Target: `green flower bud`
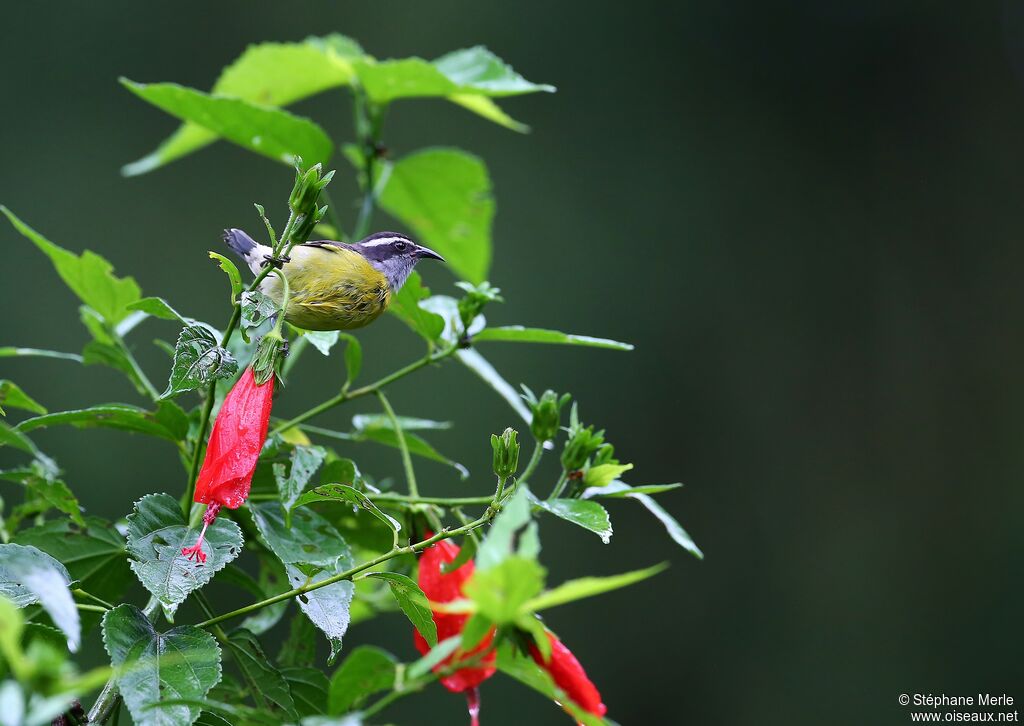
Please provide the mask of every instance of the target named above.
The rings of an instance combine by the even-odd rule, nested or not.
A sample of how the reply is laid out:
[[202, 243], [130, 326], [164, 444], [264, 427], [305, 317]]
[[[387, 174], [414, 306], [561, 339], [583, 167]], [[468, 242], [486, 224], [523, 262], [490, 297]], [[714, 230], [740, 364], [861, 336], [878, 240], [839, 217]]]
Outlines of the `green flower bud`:
[[579, 420], [576, 406], [574, 403], [570, 417], [570, 426], [568, 430], [568, 438], [561, 456], [561, 463], [566, 472], [575, 472], [583, 469], [590, 457], [601, 449], [605, 443], [604, 436], [604, 430], [595, 431], [593, 426], [584, 427]]
[[475, 285], [465, 282], [459, 282], [455, 284], [465, 291], [466, 295], [458, 301], [458, 309], [463, 330], [467, 330], [474, 319], [480, 314], [489, 302], [504, 302], [504, 299], [499, 295], [501, 289], [491, 286], [489, 282], [484, 281], [479, 285]]
[[520, 447], [517, 439], [518, 433], [513, 428], [507, 428], [501, 435], [491, 434], [491, 443], [493, 451], [493, 469], [496, 476], [502, 479], [507, 479], [517, 472]]
[[531, 433], [536, 440], [542, 443], [553, 440], [557, 437], [561, 418], [561, 409], [571, 400], [571, 395], [567, 393], [560, 397], [552, 390], [546, 390], [538, 399], [532, 391], [524, 385], [522, 387], [524, 391], [523, 398], [532, 413], [531, 426]]
[[288, 342], [281, 337], [279, 332], [275, 329], [262, 336], [257, 345], [251, 365], [257, 385], [262, 385], [275, 375], [278, 365], [287, 356], [288, 348]]

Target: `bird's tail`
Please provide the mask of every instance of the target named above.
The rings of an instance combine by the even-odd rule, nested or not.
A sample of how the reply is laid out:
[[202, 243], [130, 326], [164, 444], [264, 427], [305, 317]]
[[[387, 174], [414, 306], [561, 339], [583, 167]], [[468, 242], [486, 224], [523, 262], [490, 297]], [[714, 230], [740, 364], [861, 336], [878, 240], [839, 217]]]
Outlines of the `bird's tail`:
[[264, 256], [272, 254], [272, 249], [268, 246], [259, 244], [242, 230], [233, 228], [224, 231], [223, 238], [228, 247], [242, 259], [254, 274], [258, 274], [264, 261]]

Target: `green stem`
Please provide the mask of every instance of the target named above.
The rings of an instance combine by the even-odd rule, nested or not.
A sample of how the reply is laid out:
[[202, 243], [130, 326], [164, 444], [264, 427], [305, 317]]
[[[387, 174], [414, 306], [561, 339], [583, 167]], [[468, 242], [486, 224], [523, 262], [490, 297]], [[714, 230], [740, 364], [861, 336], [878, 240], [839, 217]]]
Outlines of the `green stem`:
[[[404, 495], [395, 493], [384, 492], [382, 493], [366, 493], [367, 497], [373, 501], [388, 502], [401, 502], [413, 504], [429, 504], [449, 508], [470, 505], [489, 505], [493, 500], [492, 496], [446, 498]], [[279, 499], [278, 494], [273, 497]]]
[[73, 595], [79, 596], [92, 601], [102, 606], [106, 609], [111, 609], [115, 606], [106, 601], [79, 588], [77, 588], [72, 591]]
[[341, 404], [351, 400], [375, 393], [386, 386], [424, 367], [442, 360], [452, 355], [457, 350], [457, 346], [453, 346], [424, 357], [366, 386], [340, 393], [295, 417], [274, 427], [270, 435], [278, 434], [288, 429], [299, 425]]
[[133, 371], [141, 383], [147, 394], [153, 401], [157, 401], [161, 396], [135, 358], [127, 344], [121, 336], [113, 328], [109, 328], [108, 331], [116, 341]]
[[389, 420], [396, 434], [406, 477], [410, 496], [415, 497], [419, 496], [412, 459], [403, 430], [397, 417], [384, 392], [378, 389], [376, 393]]
[[361, 715], [363, 719], [367, 719], [383, 710], [397, 700], [403, 697], [419, 691], [426, 685], [433, 681], [433, 678], [425, 678], [413, 682], [409, 684], [404, 684], [401, 688], [392, 691], [361, 711]]
[[482, 516], [463, 526], [449, 530], [443, 530], [432, 537], [415, 544], [403, 547], [397, 547], [379, 556], [331, 577], [299, 587], [222, 615], [210, 618], [196, 626], [202, 628], [209, 627], [230, 619], [243, 616], [279, 602], [291, 599], [323, 587], [345, 580], [350, 580], [355, 575], [401, 555], [412, 554], [423, 550], [437, 542], [461, 535], [482, 526], [491, 520], [496, 514], [495, 508], [490, 507]]
[[76, 607], [78, 610], [94, 612], [105, 613], [110, 609], [108, 608], [97, 605], [93, 605], [82, 603], [76, 603]]
[[548, 498], [549, 500], [557, 498], [561, 495], [568, 481], [568, 473], [563, 470], [554, 488]]
[[518, 482], [527, 482], [534, 473], [543, 455], [544, 451], [543, 443], [538, 441], [535, 446], [527, 465], [522, 474], [518, 478]]

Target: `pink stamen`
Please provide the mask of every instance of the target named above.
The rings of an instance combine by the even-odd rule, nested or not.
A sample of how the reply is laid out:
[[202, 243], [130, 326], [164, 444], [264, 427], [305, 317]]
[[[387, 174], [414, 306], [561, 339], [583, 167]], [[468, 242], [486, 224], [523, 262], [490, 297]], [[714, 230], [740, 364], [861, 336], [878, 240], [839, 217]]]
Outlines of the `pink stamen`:
[[200, 563], [205, 563], [207, 556], [202, 550], [202, 545], [207, 530], [218, 514], [221, 505], [216, 503], [212, 503], [208, 505], [203, 517], [203, 527], [195, 545], [188, 547], [182, 548], [182, 554], [187, 556], [187, 559]]
[[479, 726], [480, 702], [479, 687], [473, 687], [465, 691], [467, 702], [468, 711], [471, 718], [471, 722], [470, 726]]

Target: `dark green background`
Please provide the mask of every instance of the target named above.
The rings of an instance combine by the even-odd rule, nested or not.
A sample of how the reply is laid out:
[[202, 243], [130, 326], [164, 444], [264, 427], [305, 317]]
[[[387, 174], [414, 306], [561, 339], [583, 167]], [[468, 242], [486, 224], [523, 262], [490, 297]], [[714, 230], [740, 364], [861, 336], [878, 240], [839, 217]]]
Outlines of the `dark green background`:
[[[549, 622], [578, 653], [621, 724], [896, 724], [910, 722], [898, 694], [1004, 692], [1021, 699], [1022, 434], [1024, 167], [1024, 18], [1017, 3], [807, 2], [665, 3], [7, 3], [0, 46], [0, 200], [52, 239], [72, 249], [92, 248], [186, 313], [222, 324], [227, 315], [224, 278], [205, 258], [225, 225], [259, 229], [250, 202], [263, 201], [279, 221], [291, 172], [223, 143], [143, 178], [122, 180], [117, 168], [148, 151], [176, 125], [117, 86], [116, 76], [205, 87], [248, 43], [339, 31], [357, 38], [377, 57], [439, 54], [484, 43], [532, 80], [556, 84], [560, 92], [508, 100], [504, 107], [535, 128], [528, 137], [511, 133], [441, 101], [406, 101], [394, 106], [384, 136], [397, 155], [430, 144], [455, 144], [487, 158], [498, 200], [492, 280], [508, 297], [490, 318], [633, 341], [634, 354], [545, 347], [489, 347], [489, 356], [511, 381], [576, 393], [585, 418], [605, 427], [637, 484], [683, 480], [687, 488], [661, 497], [708, 553], [702, 564], [681, 551], [634, 502], [611, 507], [616, 534], [610, 547], [563, 522], [544, 520], [542, 533], [551, 582], [670, 560], [673, 568], [652, 582], [550, 612]], [[54, 430], [38, 435], [90, 512], [120, 517], [143, 492], [180, 492], [184, 478], [167, 445], [111, 432]], [[478, 474], [464, 485], [441, 467], [421, 463], [422, 487], [434, 493], [483, 492], [489, 488], [487, 435], [517, 421], [480, 382], [453, 364], [396, 385], [392, 400], [402, 413], [455, 420], [456, 429], [432, 438]], [[86, 340], [72, 297], [30, 243], [2, 228], [2, 343], [77, 351]], [[137, 399], [114, 371], [36, 359], [4, 362], [0, 371], [52, 408]], [[483, 688], [485, 724], [566, 724], [566, 718], [536, 695], [496, 677]], [[368, 377], [413, 359], [420, 344], [390, 317], [363, 333]], [[275, 410], [296, 413], [337, 387], [342, 363], [310, 356]], [[463, 723], [461, 699], [436, 688], [387, 712], [399, 724]], [[351, 629], [346, 645], [375, 641], [412, 658], [410, 628], [397, 615]], [[299, 106], [341, 139], [350, 140], [350, 101], [337, 91]], [[173, 324], [152, 321], [133, 338], [153, 378], [162, 379], [167, 360], [147, 341], [176, 334]], [[353, 450], [365, 469], [399, 474], [396, 454]], [[435, 291], [450, 291], [452, 277], [438, 265], [423, 271]], [[338, 410], [321, 422], [342, 427], [352, 411]], [[332, 187], [337, 200], [353, 189], [349, 179]]]

